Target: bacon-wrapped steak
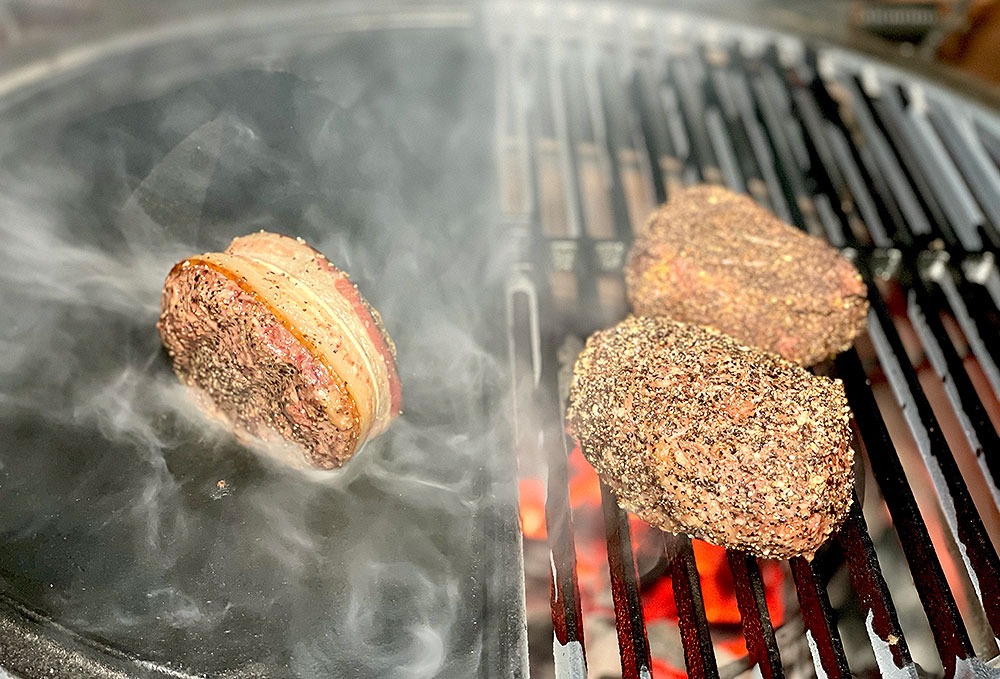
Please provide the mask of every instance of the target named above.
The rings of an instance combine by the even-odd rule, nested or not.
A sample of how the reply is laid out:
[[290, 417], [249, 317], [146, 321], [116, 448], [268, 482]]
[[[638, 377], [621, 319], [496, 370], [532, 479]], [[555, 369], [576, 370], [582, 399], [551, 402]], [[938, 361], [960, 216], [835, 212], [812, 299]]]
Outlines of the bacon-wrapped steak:
[[263, 231], [234, 239], [224, 253], [208, 253], [188, 258], [171, 269], [164, 287], [158, 328], [180, 381], [195, 388], [204, 410], [226, 422], [238, 436], [295, 443], [304, 454], [302, 460], [312, 467], [327, 469], [342, 466], [366, 440], [381, 433], [401, 408], [401, 391], [395, 365], [395, 349], [378, 316], [343, 272], [303, 241]]

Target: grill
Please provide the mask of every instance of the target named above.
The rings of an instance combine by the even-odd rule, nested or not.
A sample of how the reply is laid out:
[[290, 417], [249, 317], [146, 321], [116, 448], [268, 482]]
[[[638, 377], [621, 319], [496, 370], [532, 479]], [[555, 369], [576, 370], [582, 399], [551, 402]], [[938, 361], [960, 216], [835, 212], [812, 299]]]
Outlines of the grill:
[[[554, 676], [585, 677], [588, 673], [567, 458], [574, 445], [562, 428], [569, 367], [582, 336], [620, 320], [626, 309], [621, 268], [631, 235], [654, 206], [680, 186], [703, 180], [748, 194], [782, 218], [832, 243], [855, 261], [869, 289], [868, 340], [834, 360], [831, 372], [844, 381], [855, 418], [855, 439], [881, 491], [945, 676], [996, 676], [996, 639], [1000, 634], [1000, 560], [979, 511], [995, 513], [1000, 439], [988, 413], [1000, 392], [997, 368], [1000, 286], [995, 261], [1000, 207], [1000, 126], [995, 115], [912, 75], [835, 48], [817, 47], [787, 35], [659, 10], [499, 3], [489, 16], [497, 70], [497, 151], [503, 224], [517, 251], [508, 286], [508, 325], [521, 457], [545, 461], [545, 520], [550, 557]], [[878, 671], [884, 676], [918, 676], [889, 585], [908, 580], [902, 573], [885, 572], [857, 495], [851, 513], [835, 539], [834, 567], [845, 563]], [[623, 677], [650, 678], [653, 668], [628, 517], [602, 485], [601, 498], [616, 629]], [[671, 580], [688, 676], [720, 677], [690, 539], [664, 534], [661, 553]], [[819, 565], [797, 557], [788, 563], [815, 673], [821, 677], [847, 677], [853, 671]], [[784, 675], [757, 559], [731, 550], [727, 554], [751, 668], [768, 678]], [[919, 506], [900, 452], [905, 432], [890, 432], [889, 418], [904, 420], [974, 596], [963, 616], [929, 528], [928, 505]], [[940, 417], [956, 418], [978, 465], [960, 470], [956, 442], [943, 434]], [[871, 386], [886, 381], [894, 400], [878, 402]], [[932, 405], [930, 387], [946, 394]]]
[[[774, 30], [644, 6], [494, 1], [478, 6], [387, 2], [259, 4], [140, 27], [118, 12], [95, 14], [87, 42], [47, 62], [24, 50], [0, 72], [0, 236], [0, 348], [0, 481], [7, 501], [0, 516], [0, 665], [22, 676], [452, 676], [594, 678], [608, 674], [601, 632], [618, 648], [622, 677], [844, 676], [999, 676], [1000, 598], [1000, 403], [1000, 118], [994, 109], [883, 62]], [[858, 494], [846, 524], [813, 561], [766, 562], [730, 550], [707, 565], [702, 542], [646, 530], [594, 481], [591, 507], [577, 505], [580, 455], [563, 427], [569, 372], [585, 337], [628, 313], [621, 271], [632, 234], [676, 188], [697, 182], [723, 183], [836, 246], [856, 262], [871, 292], [868, 331], [855, 348], [819, 369], [843, 379], [856, 419]], [[334, 255], [338, 249], [398, 341], [409, 404], [403, 418], [338, 476], [314, 483], [269, 467], [168, 399], [173, 379], [152, 330], [163, 272], [183, 255], [211, 250], [248, 229], [277, 224]], [[538, 482], [545, 539], [519, 538], [513, 448], [522, 481]], [[679, 651], [666, 670], [651, 594], [667, 577]], [[606, 611], [586, 604], [595, 556], [608, 578]], [[714, 576], [724, 573], [739, 620], [718, 622]], [[62, 372], [37, 370], [54, 356], [70, 358], [76, 390]], [[6, 250], [28, 231], [43, 237], [16, 257]], [[542, 620], [531, 605], [541, 548]], [[44, 209], [13, 212], [22, 223], [7, 219], [9, 197]], [[409, 289], [379, 282], [401, 269]], [[505, 405], [507, 376], [513, 401], [513, 438]], [[464, 372], [474, 377], [457, 386], [440, 376]], [[20, 308], [45, 332], [17, 324]], [[482, 229], [484, 215], [496, 216], [499, 230]], [[522, 523], [530, 498], [521, 484]]]

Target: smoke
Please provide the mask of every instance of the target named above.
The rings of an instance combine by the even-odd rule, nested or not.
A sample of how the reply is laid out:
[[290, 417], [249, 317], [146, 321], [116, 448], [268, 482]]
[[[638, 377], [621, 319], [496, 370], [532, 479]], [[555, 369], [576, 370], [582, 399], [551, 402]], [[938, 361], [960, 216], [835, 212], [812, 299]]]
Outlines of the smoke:
[[[297, 62], [298, 75], [244, 71], [191, 85], [152, 101], [117, 107], [65, 127], [6, 162], [0, 206], [0, 482], [5, 498], [0, 514], [0, 587], [73, 628], [158, 663], [225, 676], [471, 676], [481, 648], [471, 598], [483, 593], [476, 577], [477, 516], [495, 502], [476, 481], [503, 452], [495, 448], [508, 428], [506, 403], [489, 403], [503, 380], [494, 340], [504, 262], [492, 240], [488, 64], [472, 59], [466, 45], [444, 43], [432, 36], [365, 38]], [[398, 347], [405, 411], [386, 434], [370, 442], [342, 471], [301, 473], [240, 447], [221, 426], [203, 418], [172, 374], [155, 328], [162, 281], [173, 264], [189, 254], [222, 249], [232, 237], [262, 228], [303, 237], [346, 270], [383, 317]]]

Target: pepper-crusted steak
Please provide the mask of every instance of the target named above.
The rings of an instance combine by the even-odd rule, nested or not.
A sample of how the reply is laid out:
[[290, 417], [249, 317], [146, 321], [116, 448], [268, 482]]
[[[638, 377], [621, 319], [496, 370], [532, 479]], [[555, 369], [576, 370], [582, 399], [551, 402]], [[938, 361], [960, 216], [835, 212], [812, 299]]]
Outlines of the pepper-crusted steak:
[[702, 185], [684, 189], [652, 215], [646, 229], [631, 248], [625, 271], [629, 300], [636, 315], [661, 315], [680, 321], [710, 326], [744, 343], [771, 351], [807, 367], [847, 349], [864, 326], [868, 307], [865, 287], [855, 267], [830, 245], [787, 224], [754, 203], [749, 197], [715, 186]]
[[587, 458], [624, 507], [664, 531], [686, 533], [713, 543], [769, 558], [810, 557], [844, 519], [852, 501], [853, 484], [850, 413], [841, 382], [817, 376], [777, 356], [745, 346], [713, 330], [657, 317], [630, 317], [612, 328], [591, 335], [576, 363], [570, 392], [569, 427]]
[[238, 436], [290, 441], [301, 446], [310, 465], [320, 468], [339, 467], [354, 454], [361, 443], [383, 431], [400, 409], [401, 393], [395, 366], [394, 347], [377, 316], [344, 274], [304, 242], [276, 234], [261, 232], [235, 239], [224, 253], [208, 253], [187, 259], [172, 268], [164, 286], [158, 327], [180, 381], [198, 389], [205, 411], [226, 421]]

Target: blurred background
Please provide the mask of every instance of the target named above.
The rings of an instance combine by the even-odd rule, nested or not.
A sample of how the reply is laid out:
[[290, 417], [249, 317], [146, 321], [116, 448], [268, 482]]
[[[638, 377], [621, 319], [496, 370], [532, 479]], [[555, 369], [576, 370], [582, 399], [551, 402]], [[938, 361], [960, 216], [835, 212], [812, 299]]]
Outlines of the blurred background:
[[[779, 17], [786, 26], [796, 26], [811, 33], [825, 34], [840, 41], [860, 42], [867, 46], [878, 40], [907, 59], [944, 62], [985, 81], [1000, 85], [1000, 61], [995, 54], [1000, 41], [1000, 0], [748, 0], [744, 2], [664, 1], [648, 3], [662, 5], [717, 6], [719, 13], [759, 17], [762, 11]], [[181, 0], [0, 0], [0, 50], [25, 42], [38, 45], [38, 49], [64, 44], [83, 32], [106, 31], [134, 23], [172, 17], [188, 8], [202, 8], [203, 3]], [[228, 3], [212, 3], [217, 7]]]

